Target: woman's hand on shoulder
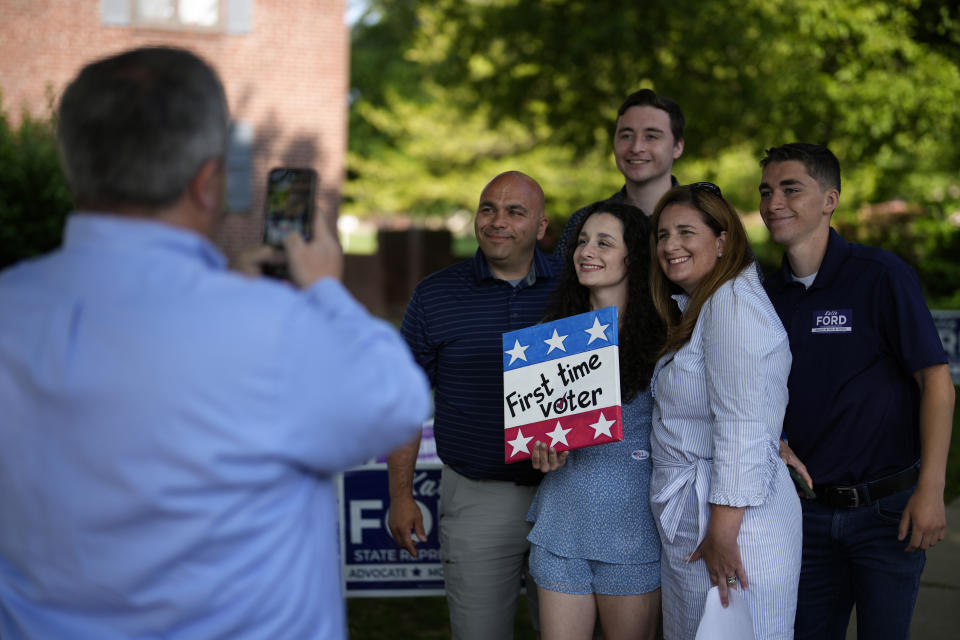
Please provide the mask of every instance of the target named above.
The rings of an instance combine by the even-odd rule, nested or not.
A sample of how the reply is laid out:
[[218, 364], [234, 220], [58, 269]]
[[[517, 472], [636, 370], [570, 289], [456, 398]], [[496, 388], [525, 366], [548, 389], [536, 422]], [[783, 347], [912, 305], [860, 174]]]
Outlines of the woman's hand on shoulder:
[[555, 470], [565, 465], [569, 451], [558, 452], [552, 447], [547, 447], [546, 443], [538, 441], [534, 445], [531, 455], [531, 463], [534, 468], [545, 473]]

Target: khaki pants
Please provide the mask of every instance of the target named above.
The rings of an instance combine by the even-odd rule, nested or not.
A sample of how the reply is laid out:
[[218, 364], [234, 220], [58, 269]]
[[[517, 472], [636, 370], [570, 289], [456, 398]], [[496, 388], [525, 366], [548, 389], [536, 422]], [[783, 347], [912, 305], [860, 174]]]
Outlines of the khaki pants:
[[537, 488], [532, 486], [520, 486], [511, 482], [487, 480], [471, 480], [444, 466], [442, 470], [439, 510], [439, 533], [446, 591], [454, 640], [508, 640], [513, 637], [514, 617], [521, 586], [521, 575], [526, 579], [532, 621], [538, 626], [535, 585], [529, 576], [527, 558], [530, 544], [525, 540], [532, 526], [524, 519]]

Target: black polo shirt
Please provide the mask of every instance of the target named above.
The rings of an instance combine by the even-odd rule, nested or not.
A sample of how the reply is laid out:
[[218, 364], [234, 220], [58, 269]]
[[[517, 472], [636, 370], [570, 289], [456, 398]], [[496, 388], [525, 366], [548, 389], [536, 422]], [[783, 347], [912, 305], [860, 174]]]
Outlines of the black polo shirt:
[[815, 484], [850, 484], [873, 480], [908, 467], [920, 457], [920, 439], [918, 426], [919, 390], [912, 373], [948, 361], [914, 271], [894, 254], [877, 248], [849, 243], [831, 228], [825, 257], [810, 289], [793, 280], [786, 255], [780, 270], [767, 279], [764, 285], [789, 335], [793, 360], [789, 383], [789, 401], [783, 427], [791, 447], [807, 467]]
[[526, 462], [507, 465], [504, 460], [503, 379], [502, 333], [531, 326], [542, 320], [549, 298], [560, 280], [562, 260], [535, 250], [533, 270], [516, 287], [492, 274], [482, 252], [478, 250], [473, 259], [450, 266], [425, 278], [415, 287], [400, 329], [415, 357], [426, 372], [435, 391], [434, 433], [439, 458], [457, 472], [470, 478], [507, 480], [527, 484], [538, 483], [543, 474]]

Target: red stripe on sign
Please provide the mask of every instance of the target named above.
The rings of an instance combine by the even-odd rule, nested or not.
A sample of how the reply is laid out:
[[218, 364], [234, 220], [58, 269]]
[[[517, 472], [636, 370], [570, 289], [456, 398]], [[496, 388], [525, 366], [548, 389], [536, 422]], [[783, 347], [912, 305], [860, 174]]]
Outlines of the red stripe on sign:
[[558, 418], [512, 427], [505, 429], [505, 462], [510, 463], [530, 459], [533, 446], [537, 442], [543, 442], [559, 451], [577, 449], [617, 441], [622, 441], [623, 437], [620, 405], [615, 405]]

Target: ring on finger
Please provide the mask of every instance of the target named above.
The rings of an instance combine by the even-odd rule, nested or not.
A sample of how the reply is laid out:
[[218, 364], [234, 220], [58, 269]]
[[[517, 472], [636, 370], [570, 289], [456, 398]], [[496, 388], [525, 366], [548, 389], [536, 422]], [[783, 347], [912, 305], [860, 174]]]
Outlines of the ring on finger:
[[734, 586], [737, 582], [737, 578], [734, 574], [734, 576], [727, 576], [726, 581], [727, 585]]

